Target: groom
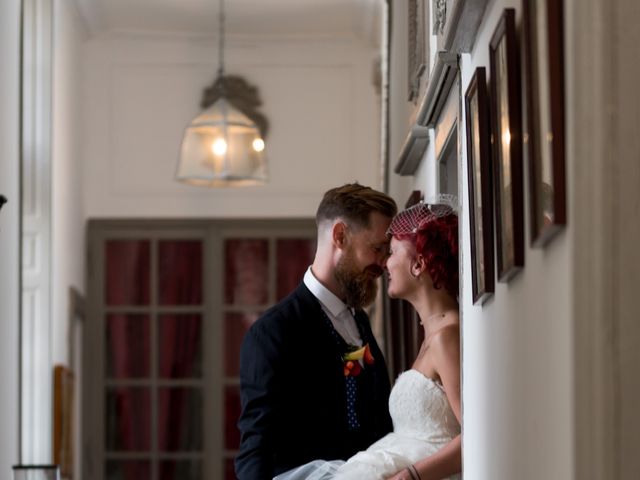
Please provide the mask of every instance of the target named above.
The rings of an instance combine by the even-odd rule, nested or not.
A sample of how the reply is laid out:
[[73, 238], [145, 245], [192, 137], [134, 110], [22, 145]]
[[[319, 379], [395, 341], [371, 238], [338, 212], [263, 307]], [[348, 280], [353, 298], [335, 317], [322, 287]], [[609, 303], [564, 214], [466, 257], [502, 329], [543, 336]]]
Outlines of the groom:
[[241, 350], [240, 383], [242, 412], [238, 425], [241, 432], [240, 451], [234, 463], [239, 480], [263, 480], [315, 459], [346, 459], [392, 430], [388, 407], [390, 385], [385, 362], [371, 330], [368, 317], [362, 309], [375, 299], [378, 278], [382, 273], [388, 250], [387, 228], [396, 211], [395, 202], [385, 194], [358, 184], [349, 184], [326, 191], [316, 214], [318, 233], [315, 259], [299, 286], [287, 297], [269, 310], [253, 325], [245, 337]]

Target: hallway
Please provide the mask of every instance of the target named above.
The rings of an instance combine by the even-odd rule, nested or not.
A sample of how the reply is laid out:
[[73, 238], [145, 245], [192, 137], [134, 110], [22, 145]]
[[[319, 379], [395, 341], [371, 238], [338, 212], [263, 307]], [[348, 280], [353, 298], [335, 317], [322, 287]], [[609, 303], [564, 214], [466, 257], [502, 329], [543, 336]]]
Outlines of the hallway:
[[[17, 464], [45, 464], [54, 462], [54, 366], [63, 365], [76, 373], [73, 461], [74, 480], [129, 479], [115, 462], [145, 463], [136, 478], [232, 479], [229, 466], [235, 452], [235, 377], [224, 342], [239, 336], [258, 313], [279, 298], [277, 257], [293, 251], [300, 264], [283, 273], [290, 287], [308, 259], [316, 205], [325, 189], [354, 180], [388, 192], [400, 206], [413, 199], [447, 193], [459, 198], [463, 395], [463, 470], [465, 480], [635, 479], [640, 468], [639, 365], [640, 309], [635, 298], [640, 285], [640, 97], [635, 86], [640, 75], [640, 8], [636, 0], [397, 0], [228, 0], [225, 56], [229, 73], [241, 75], [258, 88], [270, 129], [265, 141], [270, 181], [264, 186], [210, 189], [181, 184], [174, 179], [184, 128], [198, 112], [202, 94], [215, 77], [218, 64], [218, 1], [4, 0], [0, 5], [0, 190], [9, 201], [0, 210], [0, 352], [3, 392], [0, 396], [0, 473]], [[102, 434], [122, 420], [104, 390], [119, 386], [118, 375], [107, 369], [108, 317], [125, 329], [126, 319], [158, 317], [202, 315], [202, 376], [154, 377], [161, 357], [149, 346], [145, 373], [125, 381], [127, 387], [202, 388], [191, 405], [203, 405], [194, 449], [160, 445], [157, 414], [139, 446], [126, 448]], [[370, 316], [394, 374], [406, 368], [418, 345], [412, 314], [390, 308], [380, 298]], [[264, 270], [269, 293], [252, 303], [222, 300], [232, 254], [224, 254], [223, 243], [241, 237]], [[202, 269], [202, 298], [161, 303], [159, 263], [179, 250]], [[149, 295], [109, 303], [103, 286], [110, 276], [104, 257], [108, 240], [141, 242], [113, 257], [129, 259], [113, 270], [114, 288], [133, 295], [141, 285], [140, 268], [148, 268]], [[185, 460], [199, 465], [163, 474], [164, 464]], [[139, 411], [161, 408], [156, 393]], [[200, 327], [170, 336], [176, 345]], [[181, 242], [200, 241], [199, 254]], [[142, 335], [128, 340], [134, 353]]]

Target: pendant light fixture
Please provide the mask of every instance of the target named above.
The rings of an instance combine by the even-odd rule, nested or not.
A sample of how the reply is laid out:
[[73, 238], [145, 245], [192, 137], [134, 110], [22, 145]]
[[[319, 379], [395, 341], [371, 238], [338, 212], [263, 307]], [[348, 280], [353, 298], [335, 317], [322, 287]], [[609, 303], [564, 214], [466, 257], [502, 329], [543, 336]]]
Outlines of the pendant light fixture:
[[228, 187], [258, 185], [266, 183], [267, 175], [264, 140], [268, 127], [268, 120], [257, 109], [261, 104], [257, 88], [252, 86], [241, 77], [233, 75], [225, 76], [224, 67], [224, 44], [225, 30], [224, 0], [220, 0], [219, 19], [219, 66], [216, 80], [213, 85], [205, 90], [201, 104], [202, 112], [192, 120], [185, 130], [180, 151], [180, 156], [176, 175], [177, 180], [193, 185], [211, 187]]

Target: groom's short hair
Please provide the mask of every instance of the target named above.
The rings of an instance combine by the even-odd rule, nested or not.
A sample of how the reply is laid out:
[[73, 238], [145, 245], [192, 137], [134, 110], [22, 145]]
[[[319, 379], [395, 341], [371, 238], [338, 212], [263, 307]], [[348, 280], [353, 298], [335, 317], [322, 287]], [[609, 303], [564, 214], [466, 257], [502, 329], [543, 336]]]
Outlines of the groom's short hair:
[[325, 221], [333, 221], [337, 218], [341, 218], [353, 226], [360, 228], [369, 228], [371, 212], [378, 212], [391, 219], [397, 212], [396, 202], [387, 194], [357, 183], [353, 183], [330, 189], [325, 193], [316, 213], [316, 222], [318, 226]]

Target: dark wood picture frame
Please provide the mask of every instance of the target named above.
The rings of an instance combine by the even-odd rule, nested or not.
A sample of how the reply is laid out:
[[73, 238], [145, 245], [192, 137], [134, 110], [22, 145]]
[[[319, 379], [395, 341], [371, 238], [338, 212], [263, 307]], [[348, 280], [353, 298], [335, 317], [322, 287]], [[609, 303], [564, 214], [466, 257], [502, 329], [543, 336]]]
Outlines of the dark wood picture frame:
[[494, 201], [495, 209], [498, 281], [507, 283], [524, 265], [523, 177], [522, 154], [521, 102], [520, 67], [515, 27], [515, 9], [509, 8], [504, 10], [492, 37], [489, 48], [491, 72], [492, 122], [492, 146], [494, 169]]
[[73, 414], [75, 399], [75, 385], [74, 387], [75, 379], [72, 370], [63, 365], [56, 365], [54, 368], [53, 391], [54, 389], [53, 408], [53, 434], [52, 438], [53, 448], [52, 456], [55, 464], [60, 467], [60, 474], [65, 478], [73, 478], [74, 456], [74, 421]]
[[490, 119], [485, 67], [477, 67], [465, 94], [468, 186], [469, 202], [469, 223], [471, 251], [473, 304], [482, 303], [493, 294], [495, 286], [494, 263], [492, 185], [490, 134], [489, 121]]
[[415, 103], [419, 100], [421, 93], [421, 88], [425, 82], [424, 78], [426, 74], [428, 59], [428, 52], [426, 46], [426, 39], [428, 38], [427, 27], [428, 7], [427, 0], [408, 0], [408, 100]]
[[551, 238], [566, 225], [566, 211], [564, 81], [563, 14], [563, 0], [523, 0], [523, 19], [527, 113], [525, 152], [528, 158], [529, 170], [530, 205], [530, 222], [531, 244], [535, 247], [541, 247], [548, 243]]

